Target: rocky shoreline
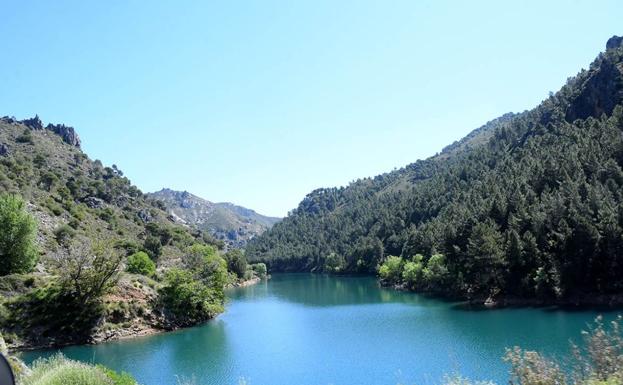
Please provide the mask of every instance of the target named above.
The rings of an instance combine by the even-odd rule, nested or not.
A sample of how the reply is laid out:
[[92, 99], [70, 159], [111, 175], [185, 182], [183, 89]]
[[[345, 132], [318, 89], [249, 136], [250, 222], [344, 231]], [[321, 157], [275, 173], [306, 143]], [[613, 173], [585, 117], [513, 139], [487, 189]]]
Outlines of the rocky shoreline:
[[[9, 353], [18, 353], [23, 351], [27, 351], [49, 349], [81, 344], [92, 345], [119, 340], [124, 340], [148, 336], [183, 329], [180, 327], [170, 327], [172, 328], [159, 327], [142, 322], [143, 320], [137, 320], [125, 327], [121, 327], [107, 330], [99, 329], [95, 331], [88, 341], [79, 343], [71, 342], [64, 342], [60, 343], [55, 341], [43, 344], [34, 344], [22, 341], [16, 344], [6, 343]], [[257, 284], [262, 281], [258, 276], [251, 279], [237, 282], [228, 285], [229, 288], [246, 287]]]

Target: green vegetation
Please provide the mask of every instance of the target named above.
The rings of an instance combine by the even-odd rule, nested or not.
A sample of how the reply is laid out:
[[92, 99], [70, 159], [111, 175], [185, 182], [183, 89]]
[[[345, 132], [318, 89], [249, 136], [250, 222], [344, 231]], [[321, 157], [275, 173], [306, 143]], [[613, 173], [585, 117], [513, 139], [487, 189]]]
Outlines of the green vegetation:
[[[603, 52], [593, 63], [534, 109], [520, 114], [508, 114], [489, 123], [430, 159], [419, 161], [393, 172], [353, 182], [348, 187], [321, 189], [311, 192], [287, 218], [250, 242], [245, 253], [250, 262], [263, 261], [274, 271], [334, 271], [335, 256], [341, 256], [339, 272], [378, 273], [389, 284], [404, 283], [417, 290], [435, 290], [438, 294], [481, 301], [488, 298], [538, 299], [545, 302], [574, 302], [578, 299], [614, 298], [623, 291], [623, 150], [623, 47]], [[401, 256], [403, 264], [389, 256]], [[418, 253], [424, 256], [421, 261], [414, 258]]]
[[137, 385], [137, 383], [129, 374], [123, 373], [120, 374], [101, 366], [95, 366], [67, 359], [61, 353], [46, 359], [41, 359], [34, 362], [31, 369], [32, 373], [22, 379], [21, 385], [124, 385]]
[[[0, 327], [13, 348], [94, 342], [134, 330], [175, 327], [202, 321], [222, 311], [224, 299], [222, 292], [228, 281], [228, 271], [213, 266], [222, 266], [218, 247], [223, 245], [208, 234], [176, 224], [163, 209], [163, 203], [149, 198], [131, 183], [116, 166], [106, 167], [98, 160], [93, 161], [80, 150], [77, 137], [67, 138], [52, 133], [36, 118], [21, 122], [5, 117], [0, 119], [0, 142], [5, 150], [0, 157]], [[177, 324], [167, 321], [165, 315], [184, 312], [177, 301], [160, 301], [160, 288], [164, 294], [180, 280], [166, 279], [168, 270], [180, 271], [191, 279], [183, 282], [197, 288], [193, 300], [204, 303], [203, 312]], [[190, 268], [185, 261], [191, 249], [198, 253], [209, 251], [202, 267]], [[119, 269], [126, 265], [128, 273]]]
[[185, 269], [174, 268], [169, 270], [165, 275], [163, 285], [159, 290], [159, 301], [169, 322], [175, 327], [192, 325], [206, 320], [223, 311], [224, 297], [223, 289], [227, 281], [227, 262], [221, 258], [213, 247], [207, 245], [195, 244], [189, 248], [184, 258]]
[[224, 257], [227, 262], [228, 269], [237, 275], [238, 278], [244, 278], [247, 271], [247, 261], [242, 251], [238, 249], [234, 249], [227, 252]]
[[427, 259], [422, 254], [417, 254], [410, 259], [394, 256], [389, 256], [384, 263], [380, 265], [378, 272], [380, 279], [387, 284], [403, 286], [411, 289], [420, 291], [435, 292], [444, 288], [449, 278], [447, 269], [445, 265], [445, 257], [441, 254], [436, 254]]
[[37, 338], [53, 337], [58, 334], [68, 341], [77, 342], [86, 342], [104, 311], [102, 299], [116, 285], [116, 277], [121, 259], [119, 255], [115, 254], [113, 249], [104, 244], [89, 245], [88, 240], [82, 240], [70, 248], [70, 254], [56, 262], [58, 275], [43, 285], [14, 298], [5, 304], [11, 314], [3, 324], [10, 329], [21, 332], [37, 329]]
[[34, 241], [36, 230], [36, 224], [31, 215], [26, 212], [24, 202], [19, 196], [4, 194], [0, 196], [0, 275], [28, 272], [33, 268], [38, 258], [38, 252]]
[[156, 270], [156, 265], [149, 257], [145, 252], [140, 251], [130, 255], [127, 259], [127, 265], [126, 270], [131, 273], [144, 275], [150, 277], [154, 275]]
[[260, 278], [260, 279], [264, 279], [267, 278], [267, 269], [266, 264], [262, 263], [257, 263], [249, 265], [254, 272], [256, 276]]

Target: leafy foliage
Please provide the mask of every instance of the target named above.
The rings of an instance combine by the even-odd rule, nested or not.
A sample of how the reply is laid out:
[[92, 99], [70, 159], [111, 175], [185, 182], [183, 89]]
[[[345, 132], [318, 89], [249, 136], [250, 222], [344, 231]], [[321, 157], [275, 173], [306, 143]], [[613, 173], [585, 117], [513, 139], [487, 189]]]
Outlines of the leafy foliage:
[[247, 270], [247, 261], [242, 251], [238, 249], [234, 249], [227, 252], [224, 257], [227, 262], [228, 269], [236, 274], [240, 278], [244, 278], [245, 274]]
[[166, 273], [163, 285], [159, 291], [159, 302], [170, 323], [176, 326], [185, 326], [195, 324], [206, 320], [223, 311], [223, 307], [225, 298], [223, 289], [227, 281], [227, 262], [219, 256], [214, 247], [208, 245], [196, 244], [188, 248], [184, 261], [185, 269], [173, 268]]
[[33, 268], [38, 258], [38, 251], [35, 245], [34, 241], [36, 230], [36, 224], [32, 216], [25, 211], [25, 203], [21, 198], [15, 195], [2, 194], [0, 197], [0, 275], [28, 272]]
[[149, 257], [145, 252], [139, 251], [129, 256], [127, 260], [127, 265], [126, 270], [131, 273], [144, 275], [150, 277], [154, 275], [156, 270], [156, 265]]

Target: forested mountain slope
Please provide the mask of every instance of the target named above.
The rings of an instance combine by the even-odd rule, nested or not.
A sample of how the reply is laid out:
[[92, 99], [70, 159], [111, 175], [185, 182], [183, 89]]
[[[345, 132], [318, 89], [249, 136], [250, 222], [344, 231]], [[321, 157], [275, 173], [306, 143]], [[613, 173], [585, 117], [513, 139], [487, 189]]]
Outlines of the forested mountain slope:
[[178, 221], [195, 227], [210, 234], [217, 239], [224, 242], [230, 247], [238, 248], [244, 247], [249, 240], [262, 233], [281, 219], [278, 218], [263, 216], [253, 210], [230, 203], [215, 203], [199, 197], [186, 191], [177, 191], [166, 188], [147, 195], [165, 203], [166, 208]]
[[[504, 296], [561, 299], [587, 293], [612, 294], [623, 292], [623, 80], [623, 49], [620, 38], [613, 37], [593, 63], [535, 108], [517, 115], [508, 114], [489, 123], [434, 157], [411, 164], [397, 171], [357, 181], [346, 187], [313, 190], [282, 222], [248, 244], [247, 257], [267, 262], [272, 270], [302, 271], [373, 272], [391, 255], [403, 257], [397, 262], [397, 273], [383, 276], [394, 283], [404, 283], [416, 289], [469, 298]], [[412, 274], [401, 271], [409, 261]]]

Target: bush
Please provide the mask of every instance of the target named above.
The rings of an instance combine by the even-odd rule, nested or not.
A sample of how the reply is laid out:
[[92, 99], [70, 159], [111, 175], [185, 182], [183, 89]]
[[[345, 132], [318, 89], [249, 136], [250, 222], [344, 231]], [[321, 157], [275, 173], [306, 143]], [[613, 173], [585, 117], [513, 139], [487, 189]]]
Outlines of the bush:
[[72, 239], [75, 235], [76, 231], [71, 226], [64, 224], [54, 230], [54, 235], [57, 242], [61, 245], [67, 245]]
[[137, 274], [141, 274], [146, 276], [151, 277], [155, 274], [156, 266], [154, 262], [149, 258], [148, 254], [142, 251], [133, 254], [128, 257], [126, 270], [131, 273]]
[[152, 235], [148, 235], [145, 240], [143, 246], [143, 250], [148, 253], [153, 260], [157, 260], [161, 256], [162, 250], [162, 244], [160, 238]]
[[511, 364], [511, 385], [554, 385], [565, 384], [588, 385], [610, 385], [623, 383], [623, 338], [620, 328], [623, 319], [619, 317], [611, 323], [609, 328], [605, 328], [601, 316], [595, 320], [595, 326], [583, 333], [586, 348], [582, 349], [573, 344], [572, 371], [568, 374], [562, 369], [562, 365], [543, 356], [539, 353], [532, 351], [525, 351], [517, 347], [507, 350], [504, 360]]
[[104, 368], [100, 366], [95, 366], [67, 359], [62, 354], [58, 354], [46, 359], [40, 359], [34, 362], [32, 366], [32, 373], [23, 379], [22, 385], [112, 385], [136, 385], [137, 383], [132, 377], [125, 373], [119, 374], [109, 369]]
[[38, 252], [35, 245], [36, 223], [33, 217], [25, 211], [25, 202], [19, 197], [14, 195], [2, 195], [0, 198], [0, 275], [5, 275], [13, 273], [21, 273], [31, 271], [38, 259]]
[[25, 129], [21, 135], [16, 138], [17, 143], [21, 143], [34, 144], [34, 139], [30, 130], [31, 129]]

